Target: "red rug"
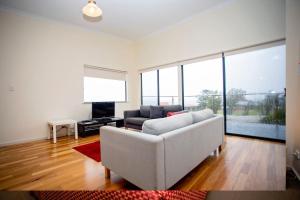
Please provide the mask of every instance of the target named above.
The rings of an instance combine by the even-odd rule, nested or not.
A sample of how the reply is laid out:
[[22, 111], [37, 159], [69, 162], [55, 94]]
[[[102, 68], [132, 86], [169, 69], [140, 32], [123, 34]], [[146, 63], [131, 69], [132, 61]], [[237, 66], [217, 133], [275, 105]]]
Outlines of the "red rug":
[[205, 200], [207, 195], [207, 191], [181, 191], [177, 190], [163, 191], [134, 191], [130, 190], [108, 191], [101, 191], [96, 191], [40, 191], [35, 193], [39, 200], [66, 200], [64, 199], [73, 200], [77, 200], [81, 199], [82, 200], [86, 199], [93, 200], [118, 200], [122, 199], [131, 200]]
[[96, 141], [98, 142], [95, 142], [83, 145], [82, 145], [72, 148], [78, 151], [86, 156], [91, 158], [98, 162], [101, 162], [100, 143], [100, 141]]

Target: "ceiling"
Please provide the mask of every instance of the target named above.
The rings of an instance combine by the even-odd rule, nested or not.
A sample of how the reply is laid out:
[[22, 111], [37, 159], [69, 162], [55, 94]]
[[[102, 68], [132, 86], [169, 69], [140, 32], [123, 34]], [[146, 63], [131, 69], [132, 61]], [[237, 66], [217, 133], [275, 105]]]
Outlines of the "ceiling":
[[87, 0], [0, 0], [0, 6], [4, 8], [16, 10], [28, 14], [47, 18], [68, 23], [103, 32], [115, 35], [132, 40], [138, 39], [177, 23], [191, 16], [230, 0], [97, 0], [97, 4], [103, 11], [103, 16], [101, 20], [92, 21], [83, 17], [81, 10], [83, 6], [87, 4]]

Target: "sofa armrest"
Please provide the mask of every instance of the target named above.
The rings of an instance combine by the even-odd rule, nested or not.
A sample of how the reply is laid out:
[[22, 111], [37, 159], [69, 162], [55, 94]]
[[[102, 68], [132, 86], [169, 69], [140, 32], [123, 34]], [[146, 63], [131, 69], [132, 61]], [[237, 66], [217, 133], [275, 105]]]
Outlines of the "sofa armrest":
[[102, 164], [107, 168], [139, 187], [145, 190], [152, 190], [165, 189], [164, 166], [164, 149], [163, 138], [159, 136], [155, 136], [129, 130], [113, 127], [105, 126], [100, 128], [101, 154]]
[[126, 121], [126, 118], [135, 117], [140, 117], [140, 110], [127, 110], [129, 111], [124, 111], [124, 118]]

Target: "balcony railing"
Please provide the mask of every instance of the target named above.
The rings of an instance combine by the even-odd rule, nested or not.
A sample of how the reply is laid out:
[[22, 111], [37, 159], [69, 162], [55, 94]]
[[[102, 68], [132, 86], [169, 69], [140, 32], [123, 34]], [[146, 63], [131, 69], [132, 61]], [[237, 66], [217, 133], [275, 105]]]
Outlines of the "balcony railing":
[[[226, 94], [226, 108], [227, 116], [228, 120], [243, 120], [249, 123], [259, 123], [274, 124], [278, 124], [285, 125], [285, 93], [275, 93], [256, 93], [234, 94]], [[192, 111], [200, 110], [205, 108], [209, 108], [213, 110], [217, 114], [223, 114], [223, 96], [220, 94], [206, 94], [204, 95], [193, 95], [184, 97], [185, 109]], [[179, 100], [179, 96], [160, 96], [160, 105], [168, 105], [181, 104], [181, 101]], [[143, 105], [157, 105], [157, 96], [143, 96]]]
[[[285, 140], [285, 93], [246, 93], [244, 94], [226, 94], [227, 132], [229, 133], [274, 139]], [[223, 114], [223, 95], [219, 94], [212, 94], [204, 95], [184, 96], [185, 108], [187, 110], [194, 111], [201, 110], [205, 108], [210, 108], [217, 114]], [[181, 104], [178, 96], [160, 96], [160, 105], [166, 105]], [[144, 104], [149, 105], [157, 105], [157, 96], [144, 96], [143, 99]]]

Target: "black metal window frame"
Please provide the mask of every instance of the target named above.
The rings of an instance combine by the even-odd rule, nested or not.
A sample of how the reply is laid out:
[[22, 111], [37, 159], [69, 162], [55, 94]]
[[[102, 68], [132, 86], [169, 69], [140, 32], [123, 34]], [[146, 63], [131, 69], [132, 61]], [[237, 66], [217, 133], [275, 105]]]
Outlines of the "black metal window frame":
[[[226, 57], [224, 52], [220, 52], [220, 58], [222, 58], [222, 76], [223, 92], [222, 96], [223, 100], [223, 106], [224, 126], [224, 130], [226, 135], [231, 135], [243, 137], [259, 139], [280, 142], [285, 143], [285, 140], [278, 139], [274, 139], [262, 137], [246, 135], [239, 134], [237, 133], [233, 133], [227, 132], [227, 111], [226, 106], [227, 108], [226, 94], [227, 90], [226, 89]], [[184, 109], [185, 109], [184, 95], [184, 65], [178, 65], [179, 68], [180, 66], [181, 72], [181, 81], [179, 82], [181, 85], [181, 90], [179, 96], [181, 95], [182, 99], [181, 98], [181, 103]], [[159, 106], [160, 104], [160, 94], [159, 87], [160, 89], [159, 80], [159, 69], [156, 69], [157, 73], [157, 101]], [[142, 72], [141, 75], [141, 105], [143, 105], [143, 93]], [[263, 45], [265, 44], [261, 44], [259, 45], [253, 45], [258, 47]], [[275, 42], [270, 42], [271, 44]], [[243, 48], [241, 49], [245, 49], [247, 48]], [[214, 54], [217, 55], [219, 54]]]

